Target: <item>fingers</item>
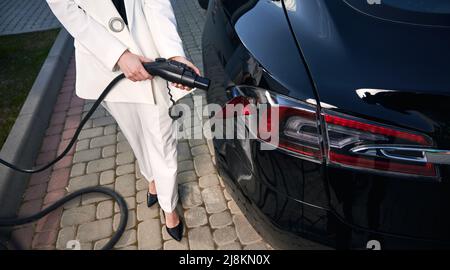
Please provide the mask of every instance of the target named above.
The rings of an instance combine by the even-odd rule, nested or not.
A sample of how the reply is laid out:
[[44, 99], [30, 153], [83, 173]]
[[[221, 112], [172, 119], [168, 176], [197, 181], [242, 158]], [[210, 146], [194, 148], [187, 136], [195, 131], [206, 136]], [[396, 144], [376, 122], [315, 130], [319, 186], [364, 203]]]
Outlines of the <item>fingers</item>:
[[139, 74], [141, 79], [142, 77], [142, 80], [147, 80], [152, 79], [151, 75], [147, 72], [145, 68], [142, 66], [139, 70]]
[[200, 76], [200, 70], [191, 62], [187, 60], [185, 60], [185, 64], [189, 67], [193, 69], [196, 74]]
[[[142, 77], [139, 77], [143, 80], [150, 80], [154, 78], [146, 71], [146, 70], [142, 64], [141, 67], [139, 69], [139, 75]], [[153, 60], [149, 58], [143, 56], [139, 56], [139, 60], [143, 63], [153, 62]]]
[[154, 61], [150, 59], [143, 56], [139, 56], [139, 60], [143, 63], [153, 62]]
[[134, 82], [148, 80], [154, 79], [153, 78], [145, 69], [141, 64], [141, 66], [133, 69], [133, 71], [124, 72], [125, 76], [129, 79]]
[[200, 76], [201, 75], [200, 71], [196, 66], [191, 63], [190, 65], [187, 65], [192, 68], [197, 75]]
[[124, 72], [125, 75], [127, 79], [132, 80], [130, 81], [136, 82], [136, 78], [134, 73], [130, 72]]
[[146, 57], [134, 54], [128, 51], [121, 56], [118, 62], [118, 64], [121, 70], [125, 75], [128, 79], [134, 82], [138, 81], [142, 81], [152, 79], [152, 77], [145, 69], [143, 63], [147, 62], [151, 62], [152, 60]]
[[175, 87], [183, 90], [189, 91], [192, 89], [188, 87], [181, 84], [173, 83], [170, 84]]
[[126, 73], [126, 77], [132, 81], [134, 82], [147, 80], [151, 78], [151, 77], [145, 70], [143, 71], [137, 71], [128, 73], [128, 76]]
[[184, 57], [178, 56], [176, 56], [168, 59], [173, 60], [186, 64], [189, 67], [193, 69], [196, 74], [200, 76], [201, 74], [199, 69], [191, 62]]

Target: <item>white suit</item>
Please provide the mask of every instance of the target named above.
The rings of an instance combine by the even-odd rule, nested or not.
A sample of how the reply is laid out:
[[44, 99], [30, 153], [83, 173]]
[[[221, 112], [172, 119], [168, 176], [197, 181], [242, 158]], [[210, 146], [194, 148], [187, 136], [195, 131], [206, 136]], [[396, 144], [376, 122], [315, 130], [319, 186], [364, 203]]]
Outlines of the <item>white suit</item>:
[[[185, 56], [181, 40], [178, 34], [176, 22], [170, 0], [125, 0], [128, 26], [118, 33], [109, 23], [115, 18], [121, 18], [111, 0], [47, 0], [52, 11], [75, 40], [76, 72], [76, 94], [80, 97], [86, 99], [97, 99], [106, 86], [120, 73], [117, 64], [118, 59], [127, 49], [133, 53], [152, 59], [160, 57], [169, 58], [176, 56]], [[104, 107], [113, 115], [131, 146], [138, 161], [143, 175], [150, 181], [156, 180], [156, 185], [159, 203], [164, 211], [171, 212], [175, 207], [178, 199], [176, 185], [177, 164], [176, 139], [172, 122], [168, 115], [168, 109], [170, 104], [165, 81], [157, 77], [150, 81], [134, 82], [127, 80], [123, 80], [112, 90], [103, 103]], [[175, 100], [179, 99], [190, 92], [170, 86]]]
[[[185, 56], [181, 40], [177, 32], [175, 19], [170, 0], [125, 0], [126, 9], [129, 27], [120, 32], [114, 32], [109, 26], [110, 19], [120, 17], [120, 16], [111, 0], [46, 0], [56, 16], [75, 39], [77, 69], [76, 92], [79, 97], [87, 99], [97, 99], [101, 92], [109, 83], [112, 79], [120, 73], [117, 67], [117, 60], [127, 48], [133, 53], [152, 59], [159, 57], [168, 58], [175, 56]], [[106, 101], [129, 102], [134, 102], [151, 104], [167, 101], [166, 82], [158, 77], [151, 81], [135, 82], [124, 80], [107, 96]], [[189, 92], [171, 87], [175, 101]], [[155, 94], [163, 94], [162, 100]]]

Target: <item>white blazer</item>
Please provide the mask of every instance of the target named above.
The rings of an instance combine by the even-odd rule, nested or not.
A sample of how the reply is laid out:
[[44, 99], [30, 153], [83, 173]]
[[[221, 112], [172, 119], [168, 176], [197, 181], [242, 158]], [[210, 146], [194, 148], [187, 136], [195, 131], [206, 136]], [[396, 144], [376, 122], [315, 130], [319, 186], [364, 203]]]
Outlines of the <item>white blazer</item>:
[[[75, 40], [76, 72], [76, 94], [80, 97], [86, 99], [97, 99], [104, 89], [117, 75], [121, 73], [117, 65], [118, 60], [125, 50], [153, 59], [160, 57], [168, 58], [176, 56], [185, 56], [181, 40], [178, 34], [176, 21], [170, 0], [125, 0], [128, 24], [121, 32], [114, 32], [109, 25], [112, 18], [120, 18], [119, 14], [111, 0], [46, 0], [52, 11]], [[156, 78], [150, 81], [134, 82], [127, 79], [121, 81], [104, 100], [112, 102], [124, 102], [170, 105], [166, 87], [166, 82], [160, 78]], [[175, 100], [179, 99], [190, 92], [170, 86]]]

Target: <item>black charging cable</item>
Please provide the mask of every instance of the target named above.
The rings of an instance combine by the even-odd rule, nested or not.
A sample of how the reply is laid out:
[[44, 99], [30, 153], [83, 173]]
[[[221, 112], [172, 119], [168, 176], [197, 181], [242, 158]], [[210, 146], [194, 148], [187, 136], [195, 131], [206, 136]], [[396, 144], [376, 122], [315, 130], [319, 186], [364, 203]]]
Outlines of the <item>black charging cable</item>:
[[51, 167], [62, 159], [66, 156], [77, 141], [78, 137], [82, 130], [84, 126], [90, 118], [94, 113], [104, 99], [118, 82], [125, 78], [125, 74], [121, 74], [111, 81], [97, 100], [87, 114], [82, 120], [73, 137], [63, 152], [52, 161], [49, 163], [40, 167], [32, 169], [26, 169], [20, 168], [15, 165], [8, 162], [0, 158], [0, 163], [16, 171], [24, 173], [31, 174], [38, 173], [46, 170]]
[[[128, 210], [127, 205], [124, 199], [121, 195], [114, 191], [108, 188], [102, 187], [91, 187], [82, 189], [69, 194], [56, 202], [52, 204], [43, 210], [35, 214], [26, 217], [12, 218], [0, 218], [0, 227], [10, 227], [22, 225], [30, 223], [38, 220], [42, 218], [51, 212], [54, 211], [68, 202], [82, 195], [95, 193], [99, 194], [103, 194], [113, 198], [114, 201], [118, 204], [120, 211], [120, 220], [118, 228], [111, 238], [102, 248], [102, 250], [107, 250], [112, 249], [119, 240], [125, 231], [128, 219]], [[4, 243], [0, 243], [4, 248], [8, 248], [8, 244]], [[14, 248], [19, 248], [18, 242], [12, 245], [16, 247]]]
[[[0, 218], [0, 227], [10, 227], [22, 225], [30, 223], [40, 219], [55, 210], [77, 197], [84, 195], [84, 194], [97, 193], [103, 194], [111, 197], [118, 205], [120, 209], [120, 222], [117, 230], [107, 244], [101, 249], [105, 250], [112, 249], [123, 234], [125, 230], [128, 218], [128, 210], [127, 205], [123, 197], [115, 191], [108, 188], [100, 187], [91, 187], [79, 190], [72, 193], [52, 204], [43, 210], [37, 213], [27, 217], [11, 218]], [[84, 126], [105, 98], [119, 81], [125, 78], [125, 74], [121, 74], [111, 81], [109, 85], [105, 89], [82, 120], [73, 137], [65, 149], [56, 159], [45, 165], [34, 169], [26, 169], [20, 168], [0, 158], [0, 163], [14, 170], [24, 173], [32, 174], [47, 170], [63, 158], [75, 144]], [[0, 239], [0, 245], [6, 248], [8, 245], [5, 240]], [[14, 244], [15, 248], [19, 248], [17, 244]]]
[[[38, 220], [77, 197], [87, 194], [94, 193], [100, 193], [111, 197], [118, 203], [120, 210], [120, 222], [117, 230], [109, 241], [102, 249], [107, 250], [113, 248], [123, 234], [125, 230], [128, 218], [128, 210], [127, 205], [123, 197], [116, 192], [110, 189], [102, 187], [89, 187], [72, 193], [52, 204], [43, 210], [33, 215], [27, 217], [11, 218], [0, 218], [0, 227], [10, 227], [27, 224]], [[159, 58], [154, 62], [144, 64], [145, 69], [151, 74], [155, 76], [159, 76], [167, 81], [167, 87], [170, 100], [173, 106], [169, 107], [169, 115], [173, 120], [177, 120], [182, 116], [181, 112], [176, 116], [172, 114], [172, 110], [175, 104], [169, 85], [169, 81], [182, 84], [191, 87], [207, 90], [210, 84], [210, 80], [196, 75], [195, 72], [184, 64], [175, 61]], [[102, 102], [118, 82], [126, 78], [124, 74], [121, 74], [112, 80], [102, 93], [82, 120], [73, 137], [63, 152], [52, 161], [45, 165], [32, 169], [23, 169], [0, 158], [0, 164], [19, 172], [30, 174], [37, 173], [47, 170], [66, 156], [75, 144], [84, 126], [95, 112]], [[0, 238], [0, 246], [7, 247], [8, 245], [4, 239]], [[19, 247], [16, 242], [15, 248]], [[14, 244], [14, 240], [9, 241]]]
[[[120, 222], [117, 230], [109, 241], [105, 245], [101, 250], [108, 250], [113, 248], [123, 234], [125, 230], [128, 219], [128, 210], [127, 205], [123, 197], [116, 192], [108, 188], [100, 187], [91, 187], [79, 190], [72, 193], [52, 204], [43, 210], [37, 213], [27, 217], [11, 218], [0, 218], [0, 227], [12, 227], [27, 224], [38, 220], [72, 200], [78, 197], [86, 194], [97, 193], [106, 195], [112, 198], [118, 205], [120, 209]], [[76, 142], [84, 126], [100, 105], [101, 103], [118, 82], [125, 78], [125, 74], [121, 74], [114, 79], [105, 89], [82, 120], [73, 137], [65, 149], [56, 159], [45, 165], [34, 169], [26, 169], [20, 168], [0, 158], [0, 163], [14, 170], [24, 173], [32, 174], [44, 171], [48, 169], [59, 161], [64, 158]], [[0, 246], [6, 249], [9, 245], [7, 244], [5, 239], [0, 239]], [[167, 89], [168, 89], [171, 102], [175, 104], [167, 81]], [[169, 108], [169, 115], [175, 120], [182, 116], [172, 116], [172, 112]], [[14, 249], [19, 249], [19, 244], [12, 241]]]

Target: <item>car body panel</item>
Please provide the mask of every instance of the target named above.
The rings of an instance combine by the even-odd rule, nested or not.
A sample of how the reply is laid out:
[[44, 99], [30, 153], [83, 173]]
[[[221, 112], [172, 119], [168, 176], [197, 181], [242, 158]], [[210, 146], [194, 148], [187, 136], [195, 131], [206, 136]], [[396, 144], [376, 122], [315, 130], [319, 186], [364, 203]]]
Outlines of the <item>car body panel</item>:
[[351, 0], [342, 0], [359, 12], [384, 20], [418, 25], [440, 27], [450, 27], [450, 3], [445, 0], [406, 0], [401, 1], [395, 0], [369, 0], [373, 3], [368, 5], [369, 1]]
[[[295, 1], [296, 9], [287, 10], [288, 16], [318, 90], [321, 102], [333, 105], [333, 110], [425, 133], [435, 139], [435, 147], [439, 149], [450, 149], [450, 118], [446, 112], [450, 99], [450, 52], [450, 28], [415, 25], [384, 20], [358, 12], [343, 1], [312, 0], [314, 1]], [[442, 182], [427, 182], [375, 175], [334, 168], [327, 168], [331, 199], [331, 207], [347, 222], [358, 227], [394, 235], [437, 240], [450, 240], [450, 219], [445, 213], [450, 210], [450, 178], [448, 166], [441, 166]]]
[[[342, 1], [311, 0], [307, 1], [285, 1], [284, 6], [278, 1], [210, 0], [203, 39], [203, 55], [205, 74], [212, 82], [208, 95], [208, 102], [223, 105], [230, 99], [230, 90], [241, 85], [259, 87], [332, 110], [427, 134], [435, 140], [435, 148], [450, 149], [450, 122], [446, 110], [450, 77], [446, 77], [450, 58], [443, 50], [449, 40], [448, 34], [439, 44], [426, 44], [419, 40], [405, 49], [400, 48], [414, 41], [410, 33], [422, 34], [423, 38], [436, 38], [434, 30], [422, 30], [419, 26], [396, 23], [360, 13]], [[238, 200], [251, 209], [248, 214], [254, 225], [264, 231], [276, 248], [313, 248], [311, 240], [331, 247], [364, 249], [371, 240], [378, 240], [384, 248], [423, 248], [450, 247], [450, 220], [446, 213], [450, 204], [449, 167], [440, 166], [441, 182], [429, 182], [413, 179], [390, 177], [314, 163], [279, 151], [262, 151], [258, 140], [236, 139], [214, 139], [217, 166], [227, 186], [233, 186]], [[400, 42], [390, 42], [387, 50], [383, 32], [390, 38], [399, 36]], [[385, 24], [396, 24], [388, 32], [378, 28]], [[345, 20], [346, 15], [356, 17], [358, 24], [351, 20]], [[421, 51], [425, 49], [433, 51], [427, 56]], [[435, 65], [441, 67], [431, 70], [426, 67]], [[425, 66], [411, 68], [419, 63]], [[371, 31], [365, 33], [365, 27]]]
[[412, 129], [429, 133], [436, 131], [435, 120], [425, 114], [418, 117], [421, 112], [413, 111], [405, 111], [403, 107], [384, 106], [383, 102], [371, 102], [366, 98], [361, 98], [356, 90], [363, 89], [393, 90], [407, 98], [416, 95], [427, 97], [442, 96], [442, 99], [434, 99], [435, 106], [442, 108], [450, 99], [450, 52], [450, 28], [430, 27], [399, 23], [378, 19], [359, 12], [342, 1], [329, 1], [323, 0], [301, 1], [296, 0], [294, 8], [286, 11], [318, 90], [321, 102], [328, 104], [340, 111]]
[[[208, 102], [222, 104], [231, 98], [227, 96], [227, 90], [236, 85], [248, 85], [260, 87], [305, 100], [315, 99], [315, 94], [306, 73], [305, 67], [300, 56], [286, 52], [297, 51], [295, 40], [290, 32], [284, 12], [281, 5], [268, 1], [212, 1], [209, 7], [203, 42], [203, 56], [206, 76], [213, 80], [208, 95]], [[215, 139], [214, 143], [218, 165], [225, 174], [229, 175], [228, 179], [240, 188], [248, 201], [259, 206], [258, 210], [266, 216], [271, 223], [287, 231], [303, 232], [305, 219], [301, 218], [303, 205], [308, 205], [305, 200], [312, 202], [311, 206], [320, 212], [308, 211], [312, 226], [317, 227], [317, 231], [324, 232], [326, 223], [316, 223], [328, 213], [320, 208], [329, 205], [324, 186], [323, 166], [284, 155], [276, 151], [260, 151], [255, 140], [221, 140]], [[253, 30], [255, 24], [265, 28], [264, 33], [257, 33]], [[317, 190], [319, 194], [304, 191], [305, 187]], [[267, 44], [266, 39], [277, 40], [274, 44]], [[309, 168], [307, 173], [297, 168]], [[290, 89], [302, 89], [302, 91], [294, 91]], [[283, 166], [282, 171], [278, 166]]]

